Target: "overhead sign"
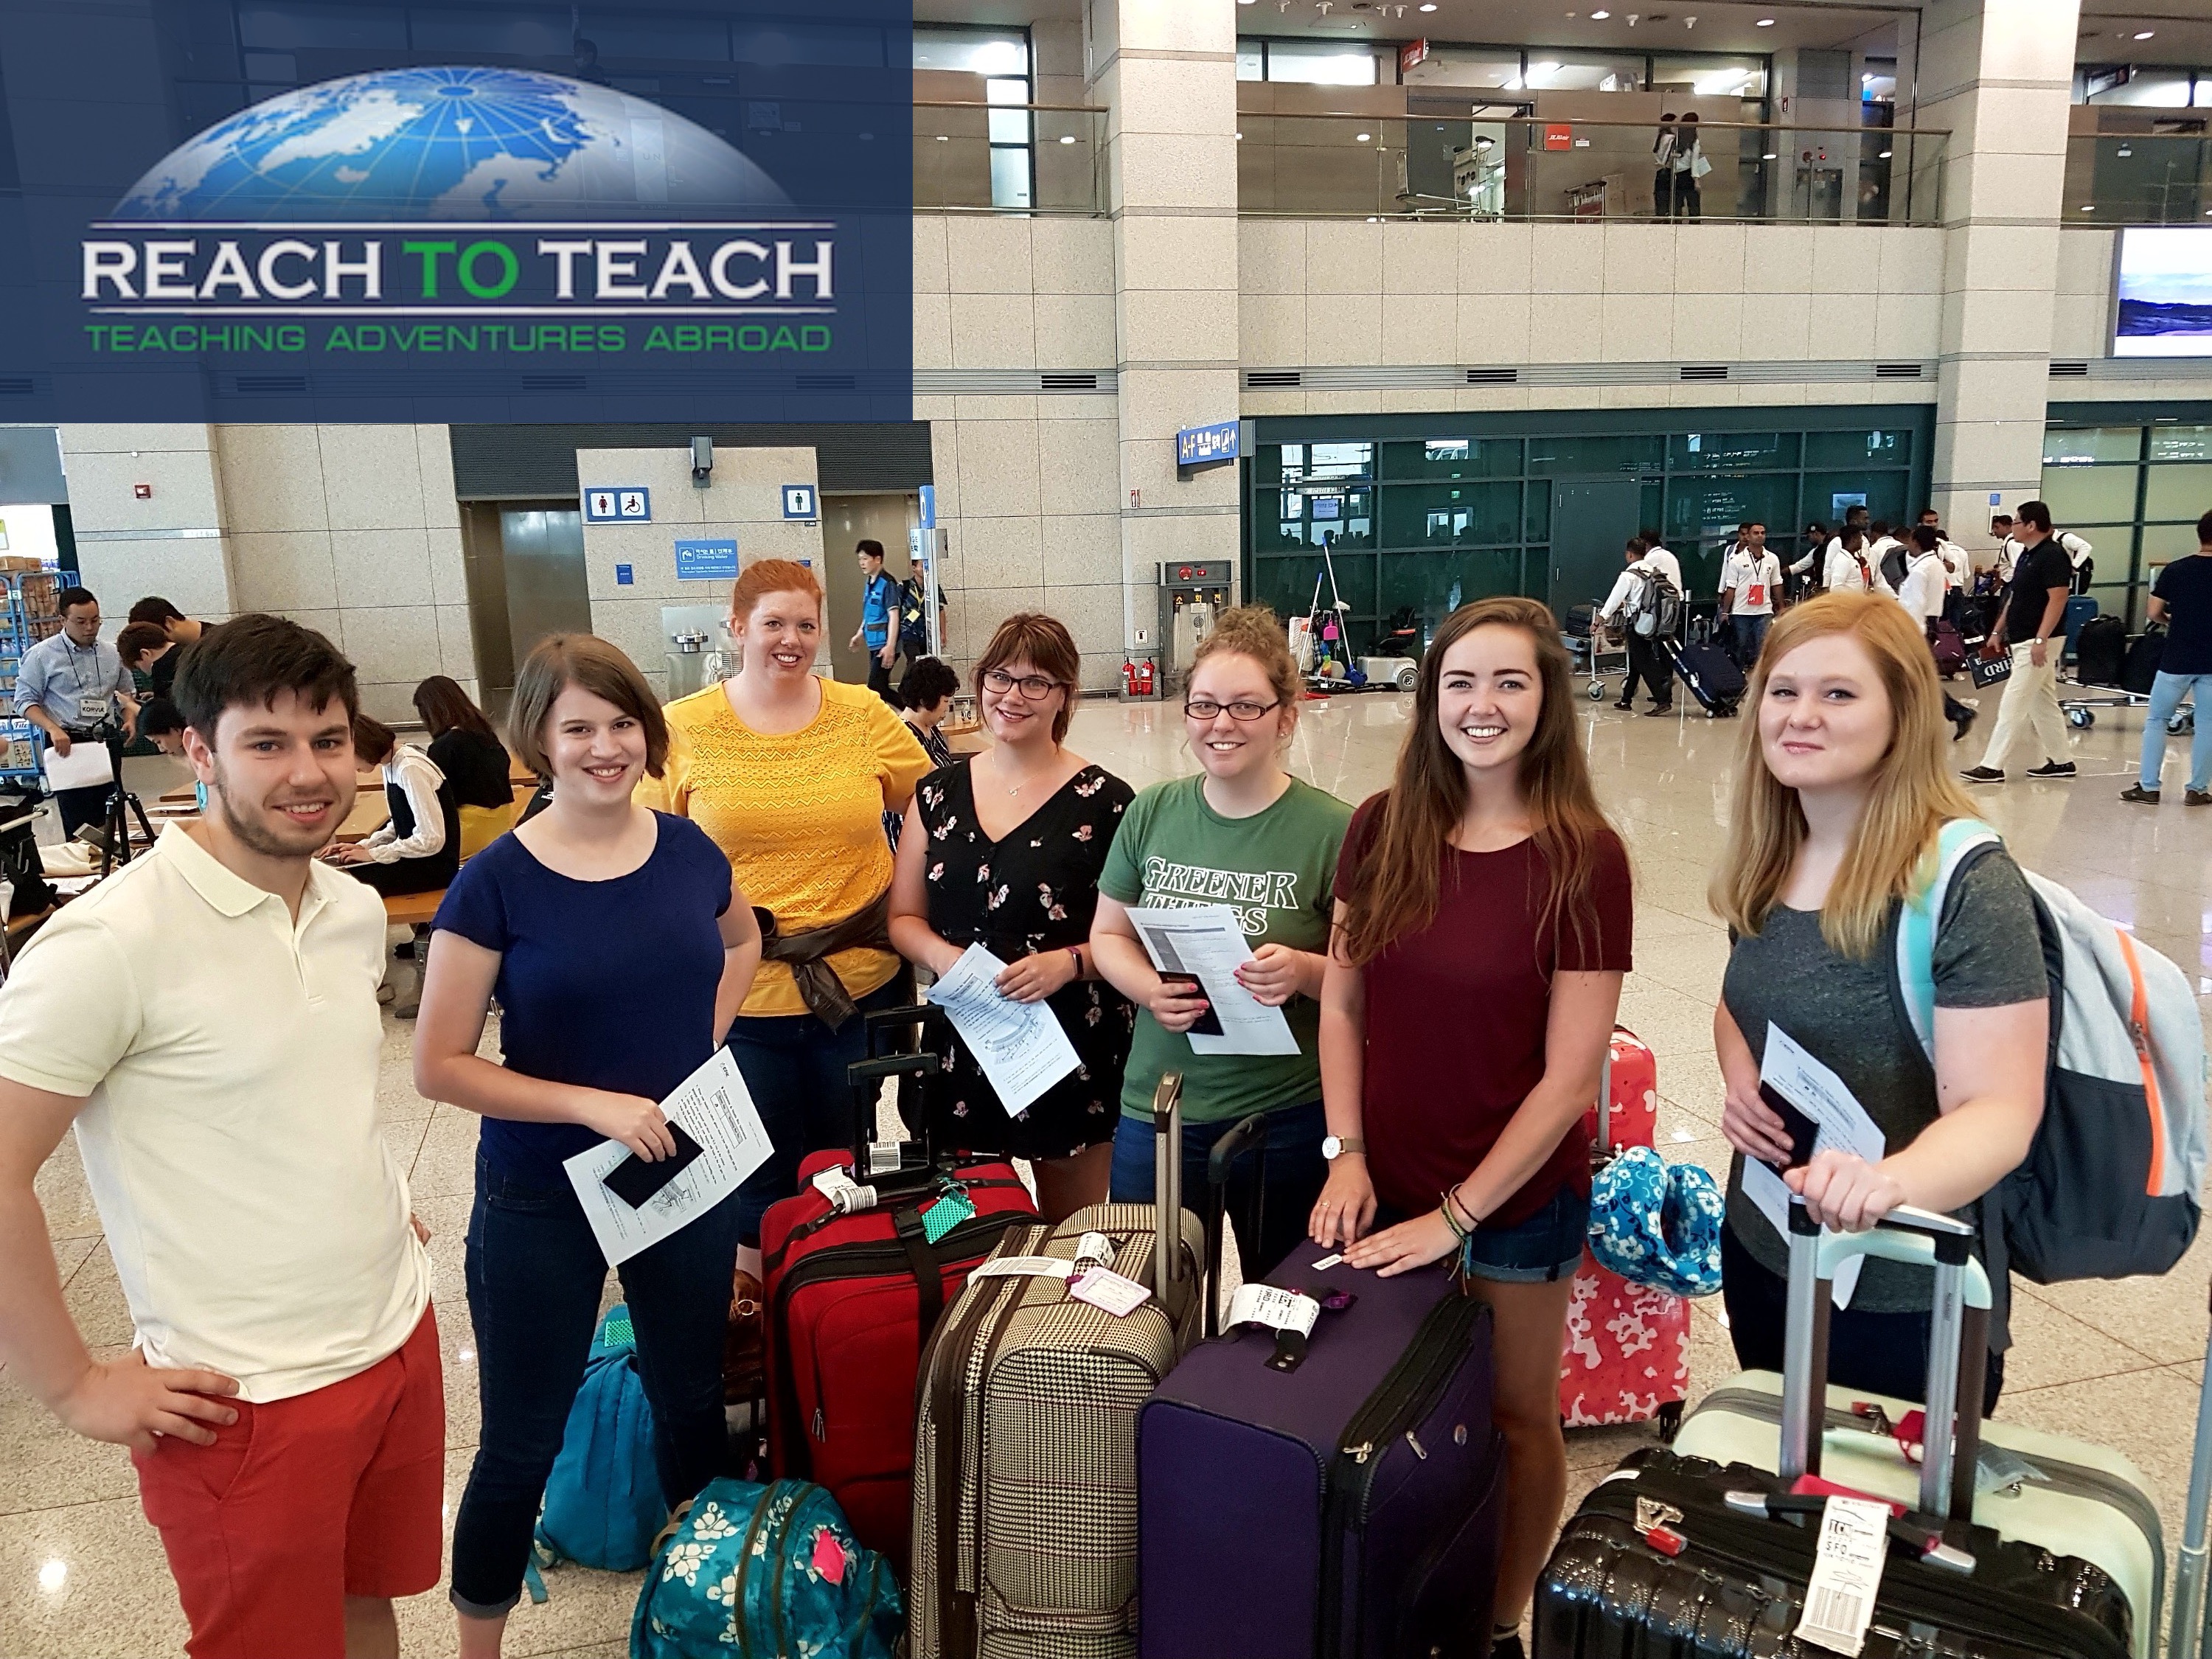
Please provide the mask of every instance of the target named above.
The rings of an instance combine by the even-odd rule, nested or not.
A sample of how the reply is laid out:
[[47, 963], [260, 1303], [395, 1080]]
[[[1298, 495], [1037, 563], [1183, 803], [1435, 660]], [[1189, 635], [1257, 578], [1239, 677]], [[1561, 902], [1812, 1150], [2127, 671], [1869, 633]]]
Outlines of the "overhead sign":
[[1180, 467], [1202, 466], [1236, 460], [1239, 455], [1240, 422], [1236, 419], [1177, 431], [1176, 436], [1176, 459]]
[[651, 522], [649, 489], [641, 486], [587, 487], [583, 493], [583, 516], [586, 523]]
[[666, 421], [908, 419], [910, 413], [911, 16], [903, 0], [846, 0], [834, 15], [793, 26], [781, 0], [698, 0], [647, 25], [617, 6], [580, 15], [571, 33], [505, 10], [419, 0], [216, 6], [225, 21], [210, 34], [204, 0], [147, 0], [116, 14], [72, 6], [10, 6], [0, 55], [9, 94], [0, 131], [17, 208], [0, 282], [0, 373], [12, 421], [584, 421], [651, 417]]
[[734, 539], [679, 539], [673, 543], [677, 576], [679, 580], [735, 580], [740, 569], [738, 544]]
[[818, 501], [816, 485], [811, 484], [787, 484], [781, 487], [782, 510], [784, 520], [813, 521], [819, 520]]
[[1431, 53], [1431, 42], [1425, 37], [1401, 45], [1399, 50], [1399, 64], [1401, 76], [1425, 60]]

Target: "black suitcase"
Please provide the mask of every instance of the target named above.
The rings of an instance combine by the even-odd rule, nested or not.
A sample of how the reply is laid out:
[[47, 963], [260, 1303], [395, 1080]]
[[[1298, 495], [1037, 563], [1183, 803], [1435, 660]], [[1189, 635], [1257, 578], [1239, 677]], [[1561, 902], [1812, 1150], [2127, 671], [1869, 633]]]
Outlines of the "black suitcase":
[[1743, 672], [1719, 647], [1709, 644], [1679, 645], [1669, 638], [1658, 642], [1674, 672], [1689, 688], [1693, 696], [1711, 718], [1733, 717], [1747, 685]]
[[2134, 696], [2148, 696], [2154, 688], [2166, 638], [2166, 630], [2162, 624], [2152, 623], [2128, 646], [2119, 682], [2121, 689]]
[[2097, 616], [2082, 623], [2075, 644], [2076, 678], [2081, 684], [2115, 687], [2121, 685], [2128, 649], [2125, 623], [2117, 616]]
[[[1812, 1402], [1825, 1400], [1830, 1280], [1820, 1268], [1837, 1236], [1806, 1232], [1802, 1207], [1793, 1204], [1791, 1303], [1813, 1310], [1807, 1334], [1793, 1316], [1784, 1379], [1782, 1474], [1653, 1449], [1636, 1454], [1593, 1491], [1567, 1525], [1537, 1585], [1533, 1615], [1534, 1659], [1821, 1659], [1829, 1650], [1796, 1636], [1821, 1528], [1820, 1435]], [[1949, 1516], [1971, 1514], [1980, 1460], [1981, 1365], [1960, 1365], [1960, 1353], [1979, 1354], [1987, 1340], [1987, 1312], [1966, 1312], [1967, 1239], [1952, 1219], [1900, 1209], [1871, 1235], [1844, 1235], [1856, 1247], [1893, 1255], [1898, 1237], [1926, 1228], [1916, 1247], [1936, 1265], [1936, 1315], [1926, 1390], [1931, 1422], [1954, 1424], [1951, 1436], [1927, 1432], [1917, 1508], [1891, 1522], [1887, 1557], [1861, 1659], [2127, 1659], [2133, 1650], [2133, 1615], [2126, 1598], [2101, 1568]]]

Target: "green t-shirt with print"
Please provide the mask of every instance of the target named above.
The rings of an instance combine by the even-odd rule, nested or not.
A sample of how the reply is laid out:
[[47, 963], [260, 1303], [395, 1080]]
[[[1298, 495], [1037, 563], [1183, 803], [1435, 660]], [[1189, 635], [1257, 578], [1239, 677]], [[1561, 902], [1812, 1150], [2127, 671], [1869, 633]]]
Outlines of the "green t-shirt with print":
[[[1199, 775], [1149, 786], [1127, 808], [1100, 878], [1100, 891], [1126, 905], [1228, 905], [1237, 911], [1251, 948], [1270, 942], [1317, 953], [1328, 945], [1335, 865], [1353, 808], [1326, 791], [1294, 779], [1284, 794], [1263, 812], [1242, 819], [1225, 818], [1206, 804]], [[1139, 1008], [1122, 1092], [1122, 1110], [1148, 1120], [1157, 1079], [1167, 1070], [1182, 1071], [1184, 1115], [1191, 1121], [1229, 1121], [1258, 1111], [1319, 1098], [1316, 1000], [1299, 994], [1284, 1010], [1300, 1050], [1293, 1056], [1194, 1054], [1186, 1035], [1167, 1033], [1149, 1012]]]

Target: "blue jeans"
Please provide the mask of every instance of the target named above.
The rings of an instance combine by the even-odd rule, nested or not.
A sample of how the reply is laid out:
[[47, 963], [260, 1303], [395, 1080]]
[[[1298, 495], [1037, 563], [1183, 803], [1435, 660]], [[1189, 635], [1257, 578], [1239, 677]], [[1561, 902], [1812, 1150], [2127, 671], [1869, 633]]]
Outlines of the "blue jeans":
[[[496, 1618], [517, 1601], [547, 1479], [557, 1457], [594, 1334], [608, 1265], [572, 1188], [545, 1188], [504, 1176], [479, 1154], [465, 1260], [467, 1299], [474, 1328], [482, 1419], [479, 1445], [454, 1523], [452, 1600], [468, 1616]], [[733, 1473], [723, 1407], [721, 1362], [735, 1258], [738, 1202], [734, 1194], [681, 1230], [622, 1263], [618, 1272], [635, 1334], [638, 1370], [653, 1415], [658, 1474], [672, 1508], [721, 1474]]]
[[726, 1041], [775, 1149], [770, 1158], [740, 1186], [737, 1240], [748, 1247], [758, 1247], [763, 1215], [772, 1204], [796, 1194], [798, 1169], [805, 1156], [819, 1150], [854, 1146], [856, 1113], [847, 1068], [866, 1056], [866, 1012], [901, 1006], [910, 999], [903, 973], [878, 990], [857, 1000], [858, 1013], [834, 1032], [813, 1014], [737, 1018]]
[[[1588, 1197], [1565, 1187], [1535, 1214], [1510, 1227], [1480, 1226], [1470, 1237], [1471, 1247], [1464, 1251], [1465, 1269], [1471, 1276], [1500, 1283], [1553, 1282], [1572, 1276], [1581, 1264], [1589, 1234], [1590, 1206]], [[1388, 1206], [1380, 1206], [1369, 1231], [1370, 1235], [1410, 1218]]]
[[2143, 733], [2138, 783], [2148, 791], [2159, 789], [2168, 721], [2179, 707], [2185, 696], [2192, 694], [2197, 717], [2191, 748], [2189, 787], [2202, 792], [2212, 787], [2212, 675], [2171, 674], [2159, 672], [2150, 697]]
[[[1268, 1110], [1264, 1212], [1259, 1241], [1247, 1237], [1256, 1152], [1243, 1153], [1231, 1166], [1227, 1194], [1229, 1223], [1236, 1233], [1243, 1276], [1255, 1280], [1271, 1270], [1306, 1236], [1312, 1207], [1326, 1182], [1327, 1164], [1320, 1148], [1327, 1130], [1322, 1102], [1316, 1101]], [[1110, 1196], [1115, 1202], [1151, 1203], [1154, 1199], [1155, 1139], [1153, 1120], [1124, 1111], [1116, 1131], [1112, 1160]], [[1213, 1145], [1242, 1119], [1185, 1124], [1183, 1147], [1184, 1206], [1204, 1212], [1207, 1201], [1207, 1160]]]
[[1734, 655], [1738, 665], [1747, 672], [1756, 662], [1772, 618], [1771, 615], [1749, 615], [1737, 614], [1731, 618]]

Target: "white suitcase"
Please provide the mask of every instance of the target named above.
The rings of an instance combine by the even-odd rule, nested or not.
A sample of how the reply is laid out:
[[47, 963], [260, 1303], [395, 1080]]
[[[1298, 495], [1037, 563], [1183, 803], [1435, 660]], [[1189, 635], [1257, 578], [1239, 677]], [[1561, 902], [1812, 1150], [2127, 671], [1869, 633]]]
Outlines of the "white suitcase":
[[1939, 1513], [1959, 1511], [1948, 1494], [1963, 1492], [1966, 1468], [1975, 1471], [1972, 1520], [2005, 1538], [2087, 1560], [2103, 1570], [2129, 1601], [2136, 1659], [2147, 1659], [2158, 1650], [2166, 1557], [2158, 1512], [2142, 1474], [2124, 1456], [2088, 1443], [1980, 1418], [1981, 1366], [1960, 1360], [1985, 1349], [1990, 1290], [1978, 1262], [1947, 1269], [1937, 1261], [1936, 1235], [1948, 1237], [1944, 1254], [1964, 1253], [1966, 1228], [1948, 1217], [1902, 1210], [1893, 1219], [1914, 1233], [1886, 1227], [1865, 1233], [1791, 1237], [1790, 1369], [1825, 1373], [1829, 1284], [1835, 1268], [1852, 1255], [1869, 1255], [1937, 1267], [1936, 1306], [1928, 1397], [1959, 1400], [1960, 1423], [1955, 1449], [1929, 1431], [1923, 1462], [1914, 1465], [1892, 1428], [1919, 1408], [1908, 1402], [1839, 1388], [1826, 1388], [1825, 1419], [1815, 1441], [1810, 1423], [1786, 1423], [1784, 1379], [1772, 1371], [1743, 1372], [1720, 1384], [1686, 1415], [1671, 1448], [1676, 1455], [1748, 1465], [1790, 1476], [1810, 1473], [1838, 1485]]

